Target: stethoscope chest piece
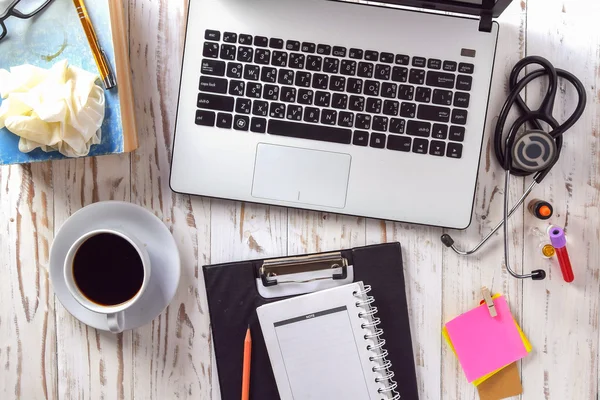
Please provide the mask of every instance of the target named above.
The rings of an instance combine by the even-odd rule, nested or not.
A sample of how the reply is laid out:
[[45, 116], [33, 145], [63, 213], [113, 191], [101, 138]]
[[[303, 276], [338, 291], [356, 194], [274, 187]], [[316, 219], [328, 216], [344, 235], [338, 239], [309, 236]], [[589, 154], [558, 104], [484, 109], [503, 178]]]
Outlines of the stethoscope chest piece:
[[512, 158], [513, 166], [522, 170], [533, 173], [543, 170], [550, 166], [554, 161], [558, 153], [556, 143], [553, 137], [549, 134], [540, 130], [529, 130], [521, 134], [516, 140], [512, 149]]

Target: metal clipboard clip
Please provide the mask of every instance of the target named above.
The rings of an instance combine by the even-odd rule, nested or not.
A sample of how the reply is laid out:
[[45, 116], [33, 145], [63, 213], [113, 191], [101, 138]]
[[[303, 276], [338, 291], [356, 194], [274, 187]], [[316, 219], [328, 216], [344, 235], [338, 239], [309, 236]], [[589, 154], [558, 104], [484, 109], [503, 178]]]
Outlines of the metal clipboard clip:
[[[314, 255], [290, 257], [276, 259], [266, 260], [259, 270], [259, 275], [264, 287], [270, 287], [282, 284], [293, 283], [307, 283], [322, 280], [345, 280], [348, 276], [348, 260], [339, 252]], [[332, 272], [331, 276], [319, 277], [301, 280], [293, 279], [281, 279], [287, 275], [328, 270], [338, 270], [341, 269], [340, 273]]]

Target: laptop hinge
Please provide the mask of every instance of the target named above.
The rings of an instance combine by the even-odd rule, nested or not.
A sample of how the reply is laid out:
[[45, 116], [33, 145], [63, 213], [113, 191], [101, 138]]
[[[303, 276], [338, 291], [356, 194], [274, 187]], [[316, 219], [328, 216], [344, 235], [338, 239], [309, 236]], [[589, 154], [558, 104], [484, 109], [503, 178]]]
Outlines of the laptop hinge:
[[480, 16], [479, 31], [484, 32], [488, 32], [488, 33], [492, 31], [493, 15], [494, 0], [483, 0], [482, 5]]

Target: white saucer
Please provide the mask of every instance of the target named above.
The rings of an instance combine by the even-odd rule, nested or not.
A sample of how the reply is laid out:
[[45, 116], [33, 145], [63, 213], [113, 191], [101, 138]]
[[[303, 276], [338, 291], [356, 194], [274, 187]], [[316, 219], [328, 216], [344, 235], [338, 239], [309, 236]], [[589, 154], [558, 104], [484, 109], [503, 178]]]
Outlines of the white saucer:
[[132, 235], [146, 245], [151, 261], [151, 276], [149, 286], [138, 302], [125, 312], [125, 330], [134, 329], [149, 323], [167, 307], [175, 295], [179, 282], [181, 269], [179, 252], [175, 240], [164, 223], [150, 212], [140, 206], [125, 202], [110, 201], [92, 204], [78, 211], [69, 218], [60, 229], [54, 240], [50, 255], [50, 277], [54, 291], [60, 302], [75, 318], [96, 329], [108, 331], [106, 316], [89, 310], [78, 303], [68, 290], [64, 279], [63, 268], [66, 255], [71, 246], [79, 237], [93, 230], [105, 228], [115, 229]]

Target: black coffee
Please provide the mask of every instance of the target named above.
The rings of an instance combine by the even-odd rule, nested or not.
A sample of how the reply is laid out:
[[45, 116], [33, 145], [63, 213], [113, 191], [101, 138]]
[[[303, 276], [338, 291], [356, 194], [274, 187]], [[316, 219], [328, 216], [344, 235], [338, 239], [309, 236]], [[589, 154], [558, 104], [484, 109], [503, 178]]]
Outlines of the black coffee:
[[141, 288], [144, 277], [143, 263], [137, 250], [125, 239], [117, 235], [106, 233], [101, 233], [86, 240], [78, 249], [73, 262], [73, 271], [75, 282], [80, 291], [92, 302], [102, 305], [111, 306], [123, 303], [134, 297]]

